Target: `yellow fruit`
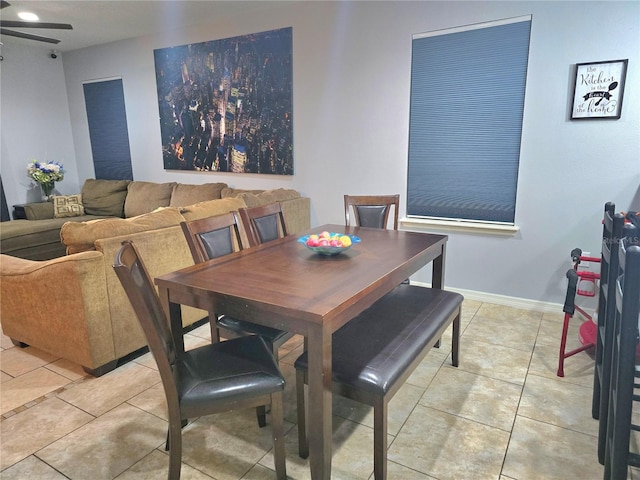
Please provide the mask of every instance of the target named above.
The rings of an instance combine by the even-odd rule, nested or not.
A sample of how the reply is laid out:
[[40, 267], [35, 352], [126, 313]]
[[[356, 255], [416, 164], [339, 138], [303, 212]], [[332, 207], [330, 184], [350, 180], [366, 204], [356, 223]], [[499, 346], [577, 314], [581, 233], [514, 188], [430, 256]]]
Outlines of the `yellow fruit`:
[[344, 235], [339, 238], [339, 239], [344, 247], [347, 247], [351, 245], [352, 243], [352, 241], [350, 237], [346, 235]]

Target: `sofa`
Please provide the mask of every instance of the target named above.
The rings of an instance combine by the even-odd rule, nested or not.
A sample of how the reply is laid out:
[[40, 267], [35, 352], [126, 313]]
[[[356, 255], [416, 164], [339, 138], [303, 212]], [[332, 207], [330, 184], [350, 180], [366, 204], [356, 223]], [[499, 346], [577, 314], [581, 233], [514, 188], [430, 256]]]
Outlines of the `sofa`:
[[[59, 240], [64, 249], [63, 255], [45, 260], [33, 260], [12, 255], [3, 250], [0, 256], [0, 321], [3, 332], [18, 346], [31, 346], [81, 365], [88, 374], [99, 376], [115, 368], [131, 354], [146, 346], [145, 338], [127, 298], [112, 268], [113, 259], [123, 240], [129, 239], [135, 242], [152, 278], [194, 264], [179, 222], [201, 218], [277, 201], [281, 203], [288, 233], [295, 234], [310, 227], [310, 201], [293, 190], [237, 190], [222, 184], [187, 185], [183, 184], [155, 184], [151, 182], [126, 182], [125, 186], [102, 180], [86, 181], [82, 191], [83, 215], [68, 218], [59, 228]], [[187, 327], [207, 317], [207, 312], [183, 306], [183, 325]], [[14, 220], [7, 224], [30, 222], [35, 224], [58, 219]], [[90, 191], [92, 187], [103, 194], [92, 198]], [[246, 232], [240, 231], [244, 244]], [[44, 239], [43, 248], [50, 250]]]

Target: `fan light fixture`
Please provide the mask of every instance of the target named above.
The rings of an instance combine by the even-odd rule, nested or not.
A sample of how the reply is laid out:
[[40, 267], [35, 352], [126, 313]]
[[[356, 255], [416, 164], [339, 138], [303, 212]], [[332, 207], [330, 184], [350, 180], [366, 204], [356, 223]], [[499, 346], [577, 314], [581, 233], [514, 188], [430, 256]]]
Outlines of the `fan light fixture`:
[[31, 12], [19, 12], [18, 15], [19, 18], [25, 21], [35, 22], [39, 20], [39, 16]]

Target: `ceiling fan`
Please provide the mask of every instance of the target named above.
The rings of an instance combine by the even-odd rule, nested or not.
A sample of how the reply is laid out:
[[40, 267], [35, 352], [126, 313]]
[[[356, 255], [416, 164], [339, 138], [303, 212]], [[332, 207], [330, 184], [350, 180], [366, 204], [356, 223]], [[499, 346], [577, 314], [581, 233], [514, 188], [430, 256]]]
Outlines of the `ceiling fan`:
[[[37, 28], [52, 29], [71, 30], [74, 28], [69, 24], [53, 23], [22, 21], [0, 20], [0, 34], [10, 36], [37, 41], [55, 44], [59, 44], [60, 40], [43, 36], [13, 30], [10, 28]], [[0, 3], [0, 10], [10, 6], [9, 2], [2, 0]]]

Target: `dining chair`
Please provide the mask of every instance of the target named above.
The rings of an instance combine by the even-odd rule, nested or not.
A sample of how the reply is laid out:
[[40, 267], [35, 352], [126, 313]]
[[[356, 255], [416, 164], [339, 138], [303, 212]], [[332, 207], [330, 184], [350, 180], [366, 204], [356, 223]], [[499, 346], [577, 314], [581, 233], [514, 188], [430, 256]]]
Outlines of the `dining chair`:
[[[224, 214], [180, 223], [195, 263], [199, 263], [226, 255], [238, 250], [242, 250], [242, 244], [236, 212], [231, 212]], [[275, 358], [278, 359], [278, 349], [291, 335], [287, 332], [247, 321], [231, 318], [225, 315], [220, 316], [212, 313], [210, 319], [213, 341], [219, 341], [221, 328], [225, 338], [234, 338], [247, 335], [256, 334], [262, 336], [271, 349]]]
[[345, 221], [345, 226], [351, 226], [351, 212], [353, 212], [354, 225], [358, 226], [376, 228], [387, 228], [388, 220], [392, 207], [394, 211], [393, 218], [393, 230], [398, 230], [398, 224], [399, 194], [391, 195], [371, 195], [357, 196], [344, 194]]
[[238, 210], [239, 215], [244, 229], [247, 236], [250, 248], [266, 242], [287, 236], [287, 232], [286, 225], [280, 203], [275, 201], [274, 203], [262, 206], [247, 208], [242, 208]]
[[[387, 418], [389, 402], [432, 347], [436, 344], [449, 325], [453, 324], [452, 347], [452, 365], [458, 366], [462, 295], [444, 290], [401, 284], [334, 333], [332, 339], [332, 393], [372, 406], [374, 413], [374, 479], [379, 480], [387, 479]], [[300, 457], [306, 458], [309, 452], [307, 439], [304, 386], [308, 381], [308, 352], [304, 352], [295, 362], [299, 452]]]
[[182, 427], [188, 419], [236, 409], [270, 405], [271, 409], [275, 469], [278, 480], [286, 480], [283, 415], [283, 393], [285, 381], [271, 352], [260, 336], [247, 336], [222, 342], [212, 343], [183, 352], [178, 352], [165, 314], [151, 279], [132, 241], [124, 241], [115, 256], [114, 269], [131, 303], [148, 342], [149, 348], [157, 364], [164, 390], [168, 409], [169, 425], [166, 448], [170, 451], [168, 478], [172, 480], [180, 479], [182, 448]]
[[624, 238], [619, 245], [619, 276], [617, 277], [615, 295], [614, 336], [612, 351], [612, 362], [611, 383], [609, 391], [609, 401], [606, 444], [605, 449], [604, 480], [627, 480], [628, 466], [640, 467], [640, 456], [635, 449], [629, 449], [631, 432], [640, 430], [640, 424], [633, 421], [634, 402], [640, 402], [640, 397], [633, 394], [640, 380], [640, 374], [637, 369], [638, 333], [638, 322], [640, 312], [640, 246]]

